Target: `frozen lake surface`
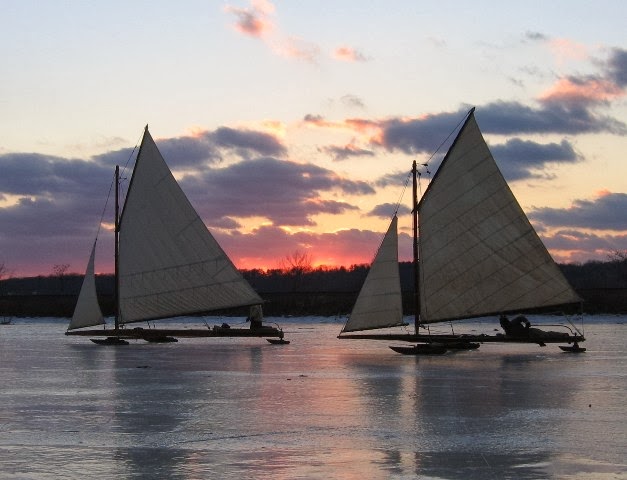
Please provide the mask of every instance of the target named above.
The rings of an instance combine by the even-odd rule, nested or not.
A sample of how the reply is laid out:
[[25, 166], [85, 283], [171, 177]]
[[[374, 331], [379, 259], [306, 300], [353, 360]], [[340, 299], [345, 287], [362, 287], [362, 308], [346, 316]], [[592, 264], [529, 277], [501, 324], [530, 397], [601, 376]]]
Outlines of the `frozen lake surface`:
[[[565, 354], [556, 346], [485, 344], [478, 350], [428, 357], [403, 356], [390, 351], [388, 342], [336, 339], [343, 322], [325, 318], [265, 319], [279, 322], [291, 344], [274, 346], [261, 339], [183, 339], [173, 344], [132, 343], [121, 347], [99, 347], [84, 337], [64, 337], [67, 321], [51, 319], [16, 319], [14, 325], [0, 326], [0, 475], [1, 479], [249, 479], [610, 479], [627, 478], [627, 316], [598, 316], [585, 319], [586, 354]], [[493, 333], [497, 320], [455, 323], [456, 332]], [[192, 327], [192, 322], [181, 320], [161, 324]], [[209, 325], [222, 323], [223, 318], [207, 318]], [[551, 322], [550, 318], [531, 317], [533, 322]]]

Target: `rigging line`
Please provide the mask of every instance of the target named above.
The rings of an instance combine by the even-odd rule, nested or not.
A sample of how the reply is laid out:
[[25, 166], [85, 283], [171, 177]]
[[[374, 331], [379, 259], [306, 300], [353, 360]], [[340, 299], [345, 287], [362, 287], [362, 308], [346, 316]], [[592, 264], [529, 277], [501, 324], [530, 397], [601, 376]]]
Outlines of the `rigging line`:
[[134, 154], [137, 149], [140, 142], [143, 137], [145, 130], [143, 130], [131, 152], [123, 168], [123, 172], [125, 172]]
[[100, 220], [98, 224], [96, 235], [96, 241], [98, 237], [104, 218], [108, 204], [113, 189], [114, 181], [115, 183], [115, 178], [112, 179], [109, 190], [106, 199], [101, 215]]
[[408, 185], [410, 177], [411, 177], [411, 170], [407, 175], [405, 179], [405, 183], [398, 200], [395, 206], [394, 215], [398, 214], [398, 210], [399, 208]]
[[[397, 216], [400, 206], [403, 197], [408, 185], [411, 174], [411, 170], [406, 176], [405, 183], [399, 198], [395, 206], [393, 216]], [[381, 240], [370, 262], [371, 266], [385, 239], [385, 233], [381, 238]], [[386, 232], [387, 234], [387, 229]]]
[[128, 167], [138, 147], [141, 141], [146, 130], [144, 129], [141, 134], [137, 140], [135, 145], [129, 155], [122, 169], [121, 174], [121, 178], [123, 177], [124, 180], [126, 180], [126, 173], [128, 169]]
[[455, 132], [459, 129], [460, 125], [463, 124], [468, 117], [471, 113], [473, 111], [474, 107], [473, 106], [464, 116], [452, 130], [449, 134], [441, 143], [428, 159], [426, 163], [428, 164], [453, 134]]

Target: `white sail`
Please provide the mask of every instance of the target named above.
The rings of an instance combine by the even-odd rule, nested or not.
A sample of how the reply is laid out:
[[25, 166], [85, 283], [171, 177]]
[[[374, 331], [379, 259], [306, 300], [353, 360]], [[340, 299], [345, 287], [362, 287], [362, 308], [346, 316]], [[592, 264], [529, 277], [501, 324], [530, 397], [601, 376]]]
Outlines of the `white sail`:
[[426, 323], [579, 302], [579, 298], [562, 274], [528, 220], [498, 168], [471, 112], [418, 206], [420, 237], [420, 322]]
[[398, 259], [397, 218], [395, 214], [392, 220], [361, 289], [351, 314], [342, 331], [347, 332], [396, 326], [403, 324], [402, 311], [402, 301]]
[[119, 268], [120, 324], [204, 312], [213, 310], [262, 303], [261, 299], [241, 275], [208, 230], [183, 192], [166, 164], [150, 134], [146, 129], [135, 166], [120, 221], [119, 244]]
[[94, 267], [96, 242], [94, 242], [84, 278], [72, 318], [67, 330], [97, 325], [105, 323], [98, 301], [95, 280]]

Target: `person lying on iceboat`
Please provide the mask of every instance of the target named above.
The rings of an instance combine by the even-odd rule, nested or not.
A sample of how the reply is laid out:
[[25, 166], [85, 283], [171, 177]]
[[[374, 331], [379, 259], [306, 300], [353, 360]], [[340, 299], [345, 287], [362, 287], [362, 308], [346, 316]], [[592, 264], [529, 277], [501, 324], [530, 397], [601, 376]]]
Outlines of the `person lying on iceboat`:
[[500, 324], [505, 332], [506, 336], [517, 337], [546, 338], [549, 337], [562, 337], [567, 338], [568, 334], [563, 332], [549, 331], [545, 331], [538, 328], [532, 328], [529, 320], [524, 315], [518, 315], [510, 321], [506, 315], [500, 315]]
[[500, 324], [503, 329], [507, 335], [516, 336], [525, 336], [529, 335], [529, 331], [531, 325], [528, 319], [524, 315], [519, 315], [510, 321], [506, 315], [500, 315]]

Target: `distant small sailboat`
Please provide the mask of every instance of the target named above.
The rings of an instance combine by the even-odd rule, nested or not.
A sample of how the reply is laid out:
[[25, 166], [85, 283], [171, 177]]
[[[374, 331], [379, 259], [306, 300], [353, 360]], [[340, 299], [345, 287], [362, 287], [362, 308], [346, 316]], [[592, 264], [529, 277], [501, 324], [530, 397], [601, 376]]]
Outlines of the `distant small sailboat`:
[[[204, 337], [217, 336], [240, 337], [272, 337], [283, 338], [283, 330], [262, 324], [261, 299], [236, 268], [206, 227], [176, 181], [146, 127], [137, 157], [121, 215], [118, 204], [120, 175], [118, 166], [115, 172], [115, 329], [79, 330], [85, 327], [105, 324], [97, 299], [94, 270], [96, 241], [92, 248], [82, 287], [66, 335], [90, 335], [110, 337], [106, 339], [92, 339], [95, 343], [111, 345], [125, 344], [127, 339], [141, 339], [152, 342], [175, 342], [177, 337]], [[211, 329], [166, 329], [122, 328], [128, 323], [199, 314], [250, 305], [254, 312], [250, 319], [250, 328], [231, 328], [227, 325], [215, 326]]]
[[554, 343], [582, 342], [586, 339], [579, 333], [548, 332], [533, 327], [519, 332], [513, 328], [504, 335], [423, 335], [418, 330], [427, 324], [526, 311], [543, 307], [580, 303], [581, 299], [570, 286], [531, 225], [498, 168], [475, 120], [473, 107], [419, 203], [417, 197], [417, 169], [415, 160], [412, 167], [413, 187], [413, 245], [415, 284], [415, 334], [350, 334], [346, 333], [403, 325], [397, 251], [397, 219], [395, 214], [379, 249], [350, 316], [338, 338], [421, 341], [417, 347], [390, 347], [401, 353], [412, 354], [432, 353], [431, 348], [446, 346], [451, 350], [475, 349], [483, 342]]

